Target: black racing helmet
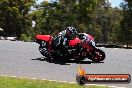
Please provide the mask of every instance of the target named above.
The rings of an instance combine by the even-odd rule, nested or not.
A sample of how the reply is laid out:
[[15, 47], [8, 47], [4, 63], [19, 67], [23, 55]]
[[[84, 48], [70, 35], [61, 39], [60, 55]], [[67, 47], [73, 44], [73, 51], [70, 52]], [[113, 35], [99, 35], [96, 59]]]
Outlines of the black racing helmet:
[[66, 36], [70, 39], [75, 39], [78, 34], [77, 30], [73, 27], [67, 27], [66, 30]]

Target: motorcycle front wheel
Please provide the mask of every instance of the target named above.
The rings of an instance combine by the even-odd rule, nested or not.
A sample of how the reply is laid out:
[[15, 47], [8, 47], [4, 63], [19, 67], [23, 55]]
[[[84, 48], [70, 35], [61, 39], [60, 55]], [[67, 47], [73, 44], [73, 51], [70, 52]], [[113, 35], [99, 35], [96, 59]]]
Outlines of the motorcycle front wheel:
[[103, 51], [99, 49], [95, 49], [95, 51], [91, 53], [92, 54], [87, 57], [90, 58], [92, 61], [97, 62], [103, 61], [105, 58], [106, 57], [104, 52]]

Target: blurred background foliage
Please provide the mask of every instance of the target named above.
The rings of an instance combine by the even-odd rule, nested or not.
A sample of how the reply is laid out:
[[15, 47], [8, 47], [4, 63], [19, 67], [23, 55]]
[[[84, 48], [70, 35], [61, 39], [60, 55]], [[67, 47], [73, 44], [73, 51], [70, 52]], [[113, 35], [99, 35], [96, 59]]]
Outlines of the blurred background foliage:
[[[19, 37], [17, 38], [23, 40], [27, 41], [34, 40], [34, 36], [37, 34], [52, 34], [53, 36], [57, 35], [60, 31], [64, 30], [65, 27], [70, 26], [74, 26], [78, 31], [79, 32], [85, 32], [90, 34], [95, 37], [95, 41], [98, 43], [109, 44], [124, 44], [131, 45], [132, 43], [132, 1], [130, 0], [123, 0], [119, 7], [115, 7], [115, 8], [111, 7], [111, 3], [107, 0], [57, 0], [53, 2], [49, 2], [46, 0], [39, 4], [35, 3], [37, 1], [33, 0], [0, 0], [0, 28], [4, 29], [5, 35], [6, 36], [12, 36]], [[32, 21], [35, 21], [36, 23], [35, 27], [32, 27]]]

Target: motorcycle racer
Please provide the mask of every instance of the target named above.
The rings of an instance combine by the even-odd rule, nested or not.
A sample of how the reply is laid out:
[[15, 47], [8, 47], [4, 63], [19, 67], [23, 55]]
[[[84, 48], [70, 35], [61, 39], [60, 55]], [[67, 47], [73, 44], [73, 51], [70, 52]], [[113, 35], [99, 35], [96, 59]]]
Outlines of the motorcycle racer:
[[77, 30], [73, 27], [66, 27], [64, 31], [61, 31], [55, 39], [54, 42], [55, 46], [67, 46], [69, 40], [71, 40], [75, 39], [78, 34]]
[[[61, 60], [66, 61], [71, 59], [80, 60], [85, 60], [83, 59], [87, 58], [93, 61], [98, 62], [103, 61], [105, 58], [105, 53], [101, 50], [95, 46], [94, 38], [90, 35], [85, 33], [78, 33], [76, 32], [75, 35], [72, 35], [71, 35], [73, 31], [77, 31], [74, 28], [72, 32], [70, 31], [73, 29], [69, 29], [72, 27], [67, 27], [64, 31], [60, 32], [56, 38], [51, 35], [36, 35], [36, 43], [38, 43], [40, 45], [39, 48], [40, 53], [44, 56], [45, 56], [46, 60], [48, 61]], [[77, 34], [79, 35], [77, 37], [76, 34]], [[56, 45], [54, 43], [55, 41]], [[70, 37], [67, 37], [68, 36]]]
[[64, 54], [67, 55], [68, 55], [68, 51], [69, 41], [75, 39], [76, 38], [78, 34], [77, 30], [73, 27], [66, 27], [64, 31], [61, 31], [58, 35], [54, 40], [54, 48], [55, 50], [59, 50], [60, 55]]

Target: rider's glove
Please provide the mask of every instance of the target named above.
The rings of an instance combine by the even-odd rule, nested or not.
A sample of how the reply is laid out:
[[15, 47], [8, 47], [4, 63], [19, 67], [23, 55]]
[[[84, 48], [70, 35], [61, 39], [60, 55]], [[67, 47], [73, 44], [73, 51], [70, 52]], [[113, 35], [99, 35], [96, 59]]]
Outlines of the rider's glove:
[[80, 33], [78, 33], [79, 40], [80, 39], [84, 39], [84, 34]]

